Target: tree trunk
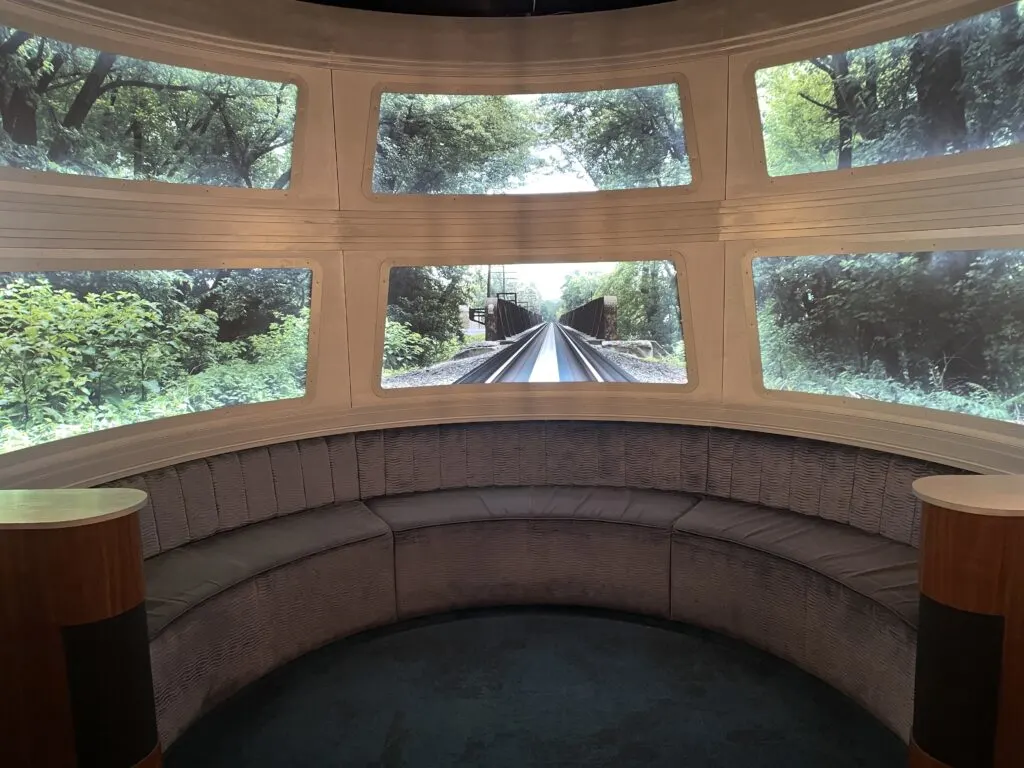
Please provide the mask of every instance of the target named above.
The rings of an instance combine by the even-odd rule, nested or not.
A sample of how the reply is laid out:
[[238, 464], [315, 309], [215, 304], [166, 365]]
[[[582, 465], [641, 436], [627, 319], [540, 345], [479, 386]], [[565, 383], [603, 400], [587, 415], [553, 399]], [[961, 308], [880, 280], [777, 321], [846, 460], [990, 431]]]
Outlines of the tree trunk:
[[954, 27], [944, 29], [928, 31], [917, 35], [911, 50], [910, 58], [921, 126], [922, 144], [929, 156], [959, 152], [968, 148], [963, 66], [963, 45], [960, 31]]
[[[101, 89], [104, 81], [111, 71], [118, 56], [108, 53], [98, 53], [91, 70], [71, 105], [62, 123], [63, 128], [67, 130], [77, 130], [83, 126], [91, 110], [102, 93]], [[57, 163], [67, 161], [72, 145], [65, 133], [59, 133], [52, 141], [49, 151], [50, 160]]]
[[[44, 71], [34, 87], [20, 86], [14, 88], [10, 98], [0, 111], [2, 115], [3, 127], [14, 142], [27, 146], [35, 146], [38, 141], [38, 109], [39, 97], [46, 93], [65, 61], [63, 54], [57, 54], [52, 60], [52, 65], [49, 72]], [[40, 71], [45, 59], [45, 42], [40, 41], [38, 55], [28, 68], [34, 73]]]
[[133, 158], [133, 175], [136, 179], [144, 177], [144, 136], [141, 123], [137, 120], [133, 120], [131, 124], [130, 129], [132, 136]]
[[838, 124], [838, 146], [837, 169], [852, 168], [853, 154], [854, 121], [849, 102], [849, 61], [846, 53], [840, 53], [832, 56], [832, 81], [834, 98], [836, 103], [836, 117]]
[[[1006, 114], [998, 116], [1004, 119], [1008, 118], [1017, 142], [1024, 142], [1024, 122], [1019, 115], [1024, 108], [1024, 96], [1020, 93], [1024, 83], [1024, 72], [1020, 67], [1004, 66], [1001, 86], [1004, 97], [1009, 103]], [[1024, 46], [1024, 30], [1017, 3], [1002, 6], [999, 11], [1001, 28], [997, 50], [1004, 61], [1019, 61], [1021, 47]]]
[[10, 36], [0, 44], [0, 57], [14, 54], [26, 42], [33, 36], [30, 33], [19, 30], [14, 30]]
[[287, 188], [290, 185], [292, 173], [292, 169], [290, 167], [274, 182], [273, 188], [278, 190]]
[[10, 99], [2, 112], [2, 122], [4, 131], [8, 134], [15, 143], [27, 146], [35, 146], [38, 140], [37, 116], [35, 103], [31, 99], [29, 90], [22, 87], [16, 87], [12, 93]]

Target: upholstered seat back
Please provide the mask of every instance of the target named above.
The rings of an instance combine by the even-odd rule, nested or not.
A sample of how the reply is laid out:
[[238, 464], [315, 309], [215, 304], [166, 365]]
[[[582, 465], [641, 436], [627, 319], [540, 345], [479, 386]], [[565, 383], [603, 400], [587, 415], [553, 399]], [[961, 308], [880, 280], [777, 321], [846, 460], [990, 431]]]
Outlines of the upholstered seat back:
[[201, 459], [125, 478], [110, 485], [140, 488], [151, 496], [141, 516], [146, 557], [229, 529], [331, 503], [414, 492], [494, 486], [605, 486], [685, 492], [757, 503], [835, 521], [916, 546], [919, 538], [919, 509], [909, 487], [915, 478], [954, 471], [947, 467], [865, 449], [791, 437], [705, 427], [637, 423], [534, 421], [444, 425], [381, 430], [283, 443]]
[[447, 425], [367, 432], [355, 435], [361, 498], [453, 488], [517, 485], [600, 485], [703, 494], [785, 509], [838, 522], [916, 546], [919, 539], [919, 507], [910, 489], [914, 478], [958, 471], [924, 461], [864, 449], [793, 437], [705, 427], [613, 422], [499, 422], [482, 424]]
[[110, 484], [114, 486], [139, 488], [149, 493], [149, 501], [140, 514], [144, 555], [150, 557], [227, 530], [329, 504], [359, 499], [359, 491], [353, 435], [343, 435], [290, 442], [214, 456], [128, 477]]

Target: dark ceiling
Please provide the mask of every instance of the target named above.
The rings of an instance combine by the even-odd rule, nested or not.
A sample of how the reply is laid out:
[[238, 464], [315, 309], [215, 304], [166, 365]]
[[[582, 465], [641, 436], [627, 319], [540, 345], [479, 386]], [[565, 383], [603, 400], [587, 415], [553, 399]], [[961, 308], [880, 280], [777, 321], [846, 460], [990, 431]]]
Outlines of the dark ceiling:
[[363, 10], [438, 16], [486, 17], [549, 15], [613, 10], [662, 3], [670, 0], [301, 0], [305, 2]]

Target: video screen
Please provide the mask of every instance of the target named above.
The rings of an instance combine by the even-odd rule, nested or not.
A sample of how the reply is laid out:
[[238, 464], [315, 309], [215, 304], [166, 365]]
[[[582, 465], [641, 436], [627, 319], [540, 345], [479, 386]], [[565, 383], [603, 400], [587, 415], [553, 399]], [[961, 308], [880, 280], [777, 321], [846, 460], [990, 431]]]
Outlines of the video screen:
[[426, 387], [455, 384], [593, 382], [680, 384], [687, 383], [685, 350], [675, 266], [670, 260], [393, 267], [390, 271], [381, 380], [383, 388]]

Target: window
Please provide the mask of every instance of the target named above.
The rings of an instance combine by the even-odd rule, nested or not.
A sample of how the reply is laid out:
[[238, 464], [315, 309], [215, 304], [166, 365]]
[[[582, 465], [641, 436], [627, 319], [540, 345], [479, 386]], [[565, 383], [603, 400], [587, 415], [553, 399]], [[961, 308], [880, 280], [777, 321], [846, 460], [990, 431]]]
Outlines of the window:
[[1018, 144], [1024, 137], [1024, 4], [1018, 2], [936, 29], [865, 47], [757, 71], [756, 80], [768, 174], [773, 177], [874, 165]]
[[1024, 251], [979, 250], [755, 258], [753, 268], [763, 381], [765, 388], [914, 405], [1024, 424]]
[[305, 394], [311, 277], [309, 269], [250, 269], [0, 273], [0, 453], [79, 434], [170, 416], [227, 406], [301, 397]]
[[692, 180], [678, 86], [670, 84], [612, 90], [522, 95], [441, 95], [384, 92], [381, 97], [372, 191], [381, 194], [434, 194], [457, 195], [561, 193], [688, 185]]
[[686, 384], [687, 375], [675, 266], [671, 261], [626, 261], [622, 262], [393, 267], [390, 271], [382, 368], [382, 387], [391, 388], [463, 384], [582, 382], [587, 381]]
[[215, 186], [283, 189], [289, 184], [297, 91], [294, 85], [218, 74], [172, 66], [100, 51], [0, 26], [0, 87], [2, 91], [0, 165], [35, 170], [108, 178], [146, 180]]

